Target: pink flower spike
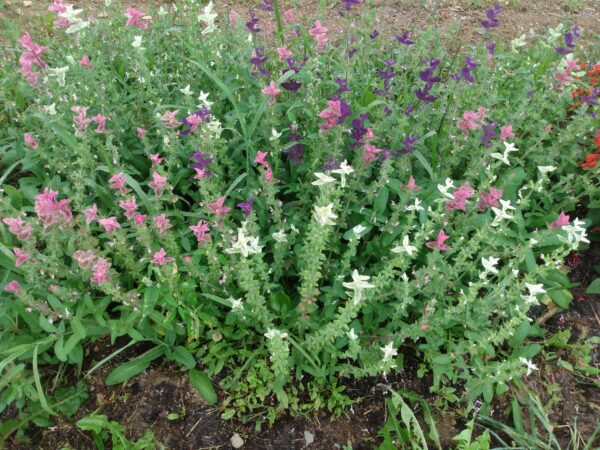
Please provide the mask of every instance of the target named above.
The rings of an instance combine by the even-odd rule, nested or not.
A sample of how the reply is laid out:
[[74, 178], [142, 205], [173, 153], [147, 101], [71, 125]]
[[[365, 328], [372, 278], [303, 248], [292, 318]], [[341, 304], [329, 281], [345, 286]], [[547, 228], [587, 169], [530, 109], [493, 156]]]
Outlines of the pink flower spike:
[[93, 274], [91, 278], [91, 282], [100, 285], [107, 281], [111, 281], [111, 277], [108, 272], [111, 266], [106, 259], [102, 258], [98, 258], [97, 262], [95, 263], [94, 268]]
[[174, 258], [166, 256], [166, 252], [162, 247], [160, 250], [153, 255], [152, 263], [161, 266], [167, 263], [175, 261], [174, 260]]
[[112, 235], [117, 230], [115, 229], [120, 229], [121, 227], [115, 216], [112, 216], [108, 218], [102, 218], [98, 219], [98, 223], [103, 227], [104, 227], [105, 231], [108, 235]]
[[514, 135], [512, 125], [506, 125], [501, 127], [501, 141], [504, 142], [509, 138], [514, 138]]
[[79, 62], [79, 65], [86, 68], [91, 69], [93, 69], [93, 67], [90, 62], [89, 56], [86, 54], [85, 53]]
[[16, 236], [19, 241], [25, 241], [29, 239], [32, 233], [32, 226], [19, 217], [13, 218], [8, 217], [3, 219], [2, 218], [2, 222], [8, 226], [9, 231]]
[[139, 214], [138, 213], [135, 217], [135, 221], [134, 222], [136, 226], [138, 226], [142, 224], [145, 220], [147, 217], [147, 215]]
[[283, 16], [284, 14], [285, 21], [289, 24], [293, 23], [295, 22], [295, 18], [293, 12], [293, 10], [289, 9], [285, 11], [284, 12]]
[[279, 60], [280, 62], [284, 62], [289, 58], [292, 56], [292, 52], [288, 50], [286, 46], [281, 46], [283, 47], [279, 47], [276, 49], [279, 56]]
[[24, 136], [24, 140], [27, 145], [34, 149], [38, 148], [38, 143], [29, 133], [25, 133]]
[[24, 252], [18, 248], [13, 248], [13, 251], [16, 257], [15, 266], [18, 267], [22, 266], [29, 258], [29, 254], [25, 252]]
[[147, 130], [143, 128], [139, 127], [138, 127], [136, 131], [138, 137], [141, 138], [145, 137]]
[[140, 11], [134, 8], [126, 8], [126, 15], [128, 19], [125, 26], [131, 26], [143, 29], [149, 29], [149, 24], [143, 20], [145, 20], [146, 13]]
[[410, 176], [409, 180], [407, 185], [404, 185], [400, 187], [403, 189], [408, 190], [414, 192], [415, 192], [421, 189], [421, 187], [417, 185], [415, 180], [413, 176]]
[[208, 170], [204, 169], [200, 169], [196, 168], [195, 170], [196, 172], [196, 176], [195, 174], [194, 178], [200, 180], [204, 178], [209, 174]]
[[483, 211], [488, 207], [498, 207], [498, 200], [502, 197], [503, 191], [499, 189], [491, 188], [490, 189], [489, 193], [481, 192], [480, 197], [481, 195], [481, 200], [478, 205], [478, 210]]
[[72, 257], [78, 264], [80, 268], [85, 270], [91, 268], [94, 264], [96, 257], [92, 251], [86, 251], [78, 250], [73, 253]]
[[266, 156], [267, 158], [268, 152], [266, 152], [258, 151], [255, 159], [254, 162], [263, 166], [263, 167], [267, 168], [269, 167], [269, 163], [265, 160]]
[[17, 295], [21, 292], [21, 286], [15, 279], [3, 287], [5, 292], [13, 293]]
[[126, 180], [126, 179], [123, 173], [118, 173], [114, 175], [108, 180], [109, 182], [109, 187], [110, 189], [119, 190], [121, 194], [125, 194], [126, 192], [125, 186]]
[[210, 211], [221, 219], [225, 216], [230, 209], [229, 207], [225, 206], [224, 205], [225, 197], [221, 197], [212, 203], [208, 203], [207, 205]]
[[276, 96], [280, 94], [281, 90], [277, 88], [274, 81], [271, 81], [268, 87], [264, 88], [262, 91], [263, 94], [271, 96], [271, 103], [275, 100]]
[[162, 163], [163, 159], [159, 154], [153, 154], [148, 158], [150, 159], [152, 163], [152, 167], [154, 168]]
[[180, 124], [176, 117], [179, 112], [179, 110], [174, 110], [176, 111], [168, 111], [163, 114], [160, 118], [160, 119], [167, 128], [177, 128]]
[[97, 123], [97, 127], [95, 131], [98, 133], [103, 133], [105, 130], [106, 117], [103, 115], [97, 115], [93, 117], [92, 116], [92, 120]]
[[238, 12], [236, 10], [232, 9], [229, 13], [228, 17], [230, 26], [232, 28], [236, 28], [237, 24], [237, 22], [240, 16]]
[[382, 152], [382, 150], [377, 148], [374, 146], [370, 144], [365, 144], [364, 147], [364, 152], [361, 156], [366, 165], [367, 165], [376, 159], [378, 154]]
[[88, 125], [92, 122], [93, 119], [87, 118], [87, 112], [89, 108], [81, 106], [72, 106], [71, 111], [77, 115], [73, 117], [73, 123], [76, 128], [76, 133], [83, 133], [86, 129]]
[[63, 224], [69, 223], [72, 219], [72, 213], [69, 208], [70, 199], [57, 200], [58, 192], [49, 190], [48, 188], [45, 188], [43, 193], [36, 196], [35, 199], [35, 210], [39, 219], [43, 222], [45, 226], [50, 226], [62, 223]]
[[119, 202], [119, 207], [125, 211], [124, 215], [129, 219], [133, 218], [136, 214], [137, 206], [135, 197], [127, 200], [123, 200]]
[[194, 132], [203, 121], [203, 119], [199, 116], [195, 114], [191, 114], [190, 116], [186, 117], [186, 119], [185, 119], [187, 123], [190, 128], [189, 130], [190, 132]]
[[91, 208], [82, 211], [85, 216], [86, 223], [89, 224], [93, 222], [96, 219], [97, 215], [97, 207], [95, 203], [94, 203]]
[[570, 216], [565, 214], [564, 212], [561, 212], [556, 220], [550, 223], [551, 228], [560, 228], [569, 224], [570, 220]]
[[163, 190], [166, 185], [167, 179], [166, 177], [160, 175], [158, 172], [154, 171], [152, 175], [153, 181], [148, 184], [150, 188], [154, 191], [155, 195], [158, 196], [162, 195]]
[[433, 241], [426, 243], [426, 246], [431, 249], [438, 249], [441, 251], [445, 251], [450, 249], [451, 248], [444, 243], [448, 238], [448, 237], [443, 230], [440, 230], [440, 231], [435, 241]]
[[154, 216], [153, 223], [156, 228], [161, 235], [165, 233], [168, 229], [170, 229], [172, 226], [168, 218], [163, 214], [162, 214], [155, 217]]
[[271, 183], [273, 179], [273, 172], [271, 168], [269, 166], [265, 172], [265, 180], [267, 183]]
[[203, 242], [211, 242], [210, 232], [208, 224], [204, 220], [200, 220], [197, 224], [189, 227], [192, 231], [198, 241], [199, 246]]

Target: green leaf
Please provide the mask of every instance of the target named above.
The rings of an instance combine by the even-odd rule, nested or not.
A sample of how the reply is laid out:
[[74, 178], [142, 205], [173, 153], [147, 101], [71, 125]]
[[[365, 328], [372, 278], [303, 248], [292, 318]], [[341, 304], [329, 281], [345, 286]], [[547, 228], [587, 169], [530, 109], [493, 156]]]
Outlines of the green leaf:
[[76, 422], [77, 427], [84, 431], [92, 431], [96, 433], [101, 433], [101, 431], [110, 427], [110, 424], [107, 415], [90, 415], [92, 416], [85, 417]]
[[564, 309], [568, 308], [573, 298], [573, 296], [570, 291], [563, 289], [559, 290], [549, 290], [547, 293], [554, 303], [555, 303], [559, 306]]
[[197, 391], [206, 402], [210, 404], [215, 404], [218, 400], [216, 392], [210, 379], [205, 372], [200, 371], [195, 369], [193, 369], [188, 372], [189, 378], [191, 383]]
[[600, 294], [600, 278], [597, 278], [590, 284], [586, 290], [586, 294]]
[[173, 357], [175, 361], [176, 361], [187, 369], [193, 369], [196, 365], [196, 360], [186, 347], [182, 346], [176, 346], [173, 352]]
[[386, 208], [388, 201], [389, 195], [389, 191], [387, 187], [384, 187], [378, 190], [377, 196], [374, 203], [374, 210], [379, 214], [383, 214]]
[[164, 347], [160, 346], [161, 347], [154, 347], [143, 354], [130, 360], [114, 369], [107, 377], [104, 383], [109, 386], [123, 382], [133, 377], [148, 368], [151, 362], [164, 354]]
[[77, 317], [73, 317], [71, 321], [71, 325], [74, 332], [76, 336], [78, 336], [81, 340], [85, 339], [86, 335], [86, 331], [81, 322]]

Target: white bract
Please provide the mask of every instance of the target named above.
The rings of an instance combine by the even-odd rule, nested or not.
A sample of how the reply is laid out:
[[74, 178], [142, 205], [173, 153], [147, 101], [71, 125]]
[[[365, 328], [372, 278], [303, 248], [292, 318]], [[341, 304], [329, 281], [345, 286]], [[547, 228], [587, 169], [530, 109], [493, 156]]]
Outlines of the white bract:
[[331, 203], [327, 205], [322, 207], [315, 206], [314, 216], [317, 221], [322, 226], [331, 225], [335, 225], [334, 219], [337, 219], [338, 217], [333, 211], [333, 204]]
[[389, 342], [386, 346], [380, 348], [380, 349], [384, 354], [382, 361], [383, 361], [384, 363], [392, 361], [394, 357], [398, 355], [397, 348], [396, 350], [393, 346], [393, 342]]
[[261, 253], [262, 246], [259, 245], [259, 238], [257, 237], [245, 236], [245, 229], [242, 227], [238, 229], [238, 233], [237, 240], [233, 243], [231, 248], [224, 250], [228, 253], [233, 254], [240, 253], [243, 257], [247, 257], [251, 254], [257, 254]]
[[354, 292], [353, 297], [353, 301], [355, 305], [361, 300], [362, 296], [362, 291], [366, 289], [370, 289], [376, 287], [368, 282], [371, 276], [360, 275], [356, 269], [352, 272], [352, 282], [344, 282], [343, 285], [346, 289], [352, 290]]
[[492, 209], [496, 216], [491, 226], [498, 226], [502, 220], [510, 220], [515, 217], [507, 212], [510, 210], [516, 210], [512, 205], [511, 207], [510, 201], [499, 199], [500, 202], [503, 208], [499, 209], [493, 206]]
[[505, 148], [504, 152], [502, 154], [498, 153], [493, 153], [490, 155], [494, 158], [498, 159], [503, 163], [507, 165], [511, 165], [509, 159], [508, 160], [510, 152], [515, 152], [519, 150], [513, 145], [515, 144], [511, 143], [504, 142]]
[[412, 254], [417, 251], [417, 247], [410, 245], [409, 236], [406, 234], [403, 238], [402, 244], [395, 247], [391, 250], [392, 252], [397, 253], [405, 252], [410, 256], [414, 255]]
[[346, 160], [344, 160], [340, 165], [340, 167], [331, 171], [333, 173], [340, 174], [341, 176], [341, 186], [344, 187], [346, 186], [346, 175], [348, 175], [354, 172], [354, 169], [349, 165], [348, 165]]
[[335, 182], [334, 178], [324, 173], [317, 173], [313, 174], [317, 177], [316, 181], [312, 182], [312, 185], [319, 186], [321, 186]]

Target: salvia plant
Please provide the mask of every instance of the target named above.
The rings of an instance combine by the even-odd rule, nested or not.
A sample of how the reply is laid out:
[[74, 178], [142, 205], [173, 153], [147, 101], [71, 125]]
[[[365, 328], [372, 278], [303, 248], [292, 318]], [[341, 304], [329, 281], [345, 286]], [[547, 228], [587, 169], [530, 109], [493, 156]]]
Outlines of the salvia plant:
[[339, 4], [348, 27], [341, 38], [317, 20], [304, 24], [275, 0], [245, 18], [232, 10], [226, 17], [209, 5], [189, 2], [144, 12], [108, 1], [103, 15], [93, 18], [71, 5], [55, 0], [42, 27], [22, 31], [3, 18], [10, 42], [3, 47], [0, 206], [0, 306], [1, 408], [39, 403], [48, 414], [55, 413], [45, 385], [44, 367], [69, 364], [81, 371], [91, 342], [104, 337], [127, 347], [146, 341], [147, 351], [109, 374], [107, 384], [124, 381], [163, 357], [194, 373], [195, 385], [213, 398], [207, 376], [217, 375], [226, 393], [224, 417], [269, 413], [271, 421], [285, 408], [295, 412], [324, 407], [337, 411], [349, 401], [343, 394], [342, 379], [385, 375], [402, 370], [404, 353], [418, 354], [421, 375], [432, 373], [432, 390], [461, 385], [460, 398], [490, 400], [511, 382], [532, 372], [539, 345], [527, 345], [526, 337], [541, 332], [534, 321], [544, 304], [565, 309], [571, 300], [563, 262], [568, 253], [589, 243], [582, 206], [597, 206], [598, 170], [579, 164], [594, 150], [598, 90], [590, 84], [583, 62], [596, 56], [585, 47], [585, 29], [562, 26], [545, 34], [524, 35], [507, 44], [493, 40], [503, 17], [499, 7], [487, 14], [484, 36], [478, 45], [446, 46], [437, 30], [411, 30], [387, 39], [367, 23], [353, 28], [359, 0]]

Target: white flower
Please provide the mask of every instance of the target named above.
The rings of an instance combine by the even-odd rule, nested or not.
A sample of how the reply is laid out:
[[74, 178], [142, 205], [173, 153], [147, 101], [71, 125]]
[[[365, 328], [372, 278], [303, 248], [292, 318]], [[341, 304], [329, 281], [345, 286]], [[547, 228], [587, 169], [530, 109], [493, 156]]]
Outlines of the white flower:
[[424, 207], [420, 206], [421, 203], [419, 199], [415, 197], [415, 201], [414, 205], [408, 205], [404, 208], [408, 211], [424, 211]]
[[235, 299], [232, 297], [231, 297], [228, 299], [231, 303], [231, 308], [232, 312], [240, 311], [244, 309], [243, 303], [241, 298], [237, 299]]
[[486, 273], [490, 273], [497, 274], [499, 273], [497, 268], [496, 267], [498, 263], [500, 260], [499, 259], [492, 256], [488, 258], [482, 257], [481, 261]]
[[340, 174], [341, 176], [341, 186], [344, 187], [346, 186], [346, 175], [348, 175], [354, 172], [354, 169], [349, 165], [348, 165], [346, 160], [344, 160], [340, 165], [340, 167], [331, 171], [333, 173]]
[[334, 178], [324, 173], [315, 173], [314, 175], [319, 179], [311, 183], [313, 184], [311, 185], [320, 186], [328, 184], [336, 182]]
[[281, 230], [272, 234], [272, 236], [276, 242], [280, 243], [284, 243], [287, 242], [287, 237], [283, 228]]
[[320, 207], [315, 206], [314, 215], [317, 220], [321, 226], [331, 225], [335, 225], [333, 219], [337, 219], [338, 217], [333, 211], [333, 204], [331, 203], [326, 206]]
[[181, 89], [180, 88], [180, 92], [186, 96], [188, 96], [192, 95], [193, 92], [190, 89], [190, 85], [188, 84], [185, 88]]
[[66, 74], [69, 70], [69, 66], [63, 66], [65, 67], [53, 68], [48, 68], [47, 71], [50, 75], [56, 77], [59, 85], [62, 86], [60, 87], [65, 86], [66, 78]]
[[454, 181], [449, 178], [447, 178], [444, 185], [437, 185], [438, 190], [442, 193], [442, 195], [450, 199], [454, 198], [453, 194], [450, 194], [448, 191], [452, 188], [454, 188], [454, 183], [452, 182]]
[[364, 289], [370, 289], [375, 287], [375, 286], [367, 282], [370, 278], [370, 276], [360, 275], [356, 269], [355, 269], [352, 274], [353, 281], [348, 283], [342, 283], [345, 288], [354, 291], [354, 304], [356, 304], [360, 301], [362, 296], [361, 294]]
[[275, 141], [279, 139], [282, 135], [282, 133], [277, 131], [275, 128], [272, 128], [271, 133], [271, 138], [268, 140], [273, 141]]
[[74, 65], [76, 63], [75, 59], [72, 55], [68, 55], [66, 58], [69, 63], [69, 64]]
[[538, 302], [537, 295], [546, 293], [543, 287], [543, 284], [533, 284], [525, 283], [525, 286], [529, 291], [528, 295], [522, 295], [523, 300], [528, 304], [537, 304]]
[[158, 12], [159, 15], [164, 17], [165, 16], [169, 13], [164, 9], [165, 8], [161, 5]]
[[552, 172], [556, 170], [556, 167], [554, 166], [538, 166], [538, 170], [543, 174], [546, 174]]
[[511, 41], [511, 48], [514, 53], [519, 53], [518, 49], [526, 45], [526, 35], [524, 34], [517, 38]]
[[202, 14], [198, 16], [198, 22], [205, 22], [206, 28], [202, 32], [202, 34], [207, 34], [216, 31], [215, 20], [219, 14], [212, 12], [213, 5], [211, 0], [204, 8]]
[[142, 46], [141, 48], [142, 40], [142, 36], [140, 35], [136, 35], [135, 37], [134, 35], [134, 40], [132, 44], [131, 45], [135, 48], [140, 49], [138, 50], [143, 50]]
[[396, 350], [393, 346], [393, 342], [389, 342], [386, 346], [382, 347], [380, 347], [380, 349], [384, 354], [382, 361], [385, 363], [393, 360], [394, 357], [398, 355], [397, 348]]
[[225, 250], [225, 252], [232, 254], [239, 253], [246, 257], [251, 254], [257, 254], [261, 253], [262, 246], [259, 245], [259, 238], [257, 237], [245, 236], [245, 229], [242, 227], [238, 229], [238, 235], [237, 240], [233, 243], [231, 248]]
[[502, 206], [502, 210], [495, 207], [491, 207], [493, 211], [496, 215], [492, 224], [492, 226], [498, 226], [501, 221], [505, 219], [510, 220], [515, 218], [507, 212], [510, 210], [515, 210], [515, 208], [510, 205], [510, 201], [499, 199]]
[[213, 102], [208, 101], [209, 93], [204, 93], [206, 92], [201, 91], [199, 96], [198, 99], [201, 103], [200, 107], [201, 106], [204, 105], [208, 107], [209, 108], [215, 103]]
[[582, 225], [585, 223], [576, 217], [571, 224], [563, 226], [562, 229], [567, 232], [567, 238], [566, 242], [571, 245], [573, 250], [576, 250], [581, 242], [586, 243], [591, 243], [587, 238], [587, 233], [586, 229]]
[[395, 247], [391, 250], [392, 252], [397, 253], [405, 252], [410, 256], [412, 256], [415, 251], [417, 251], [417, 247], [410, 245], [408, 234], [403, 237], [402, 245], [399, 245]]
[[497, 153], [493, 153], [490, 155], [494, 158], [498, 159], [503, 163], [507, 165], [511, 165], [509, 160], [508, 158], [510, 153], [518, 151], [518, 150], [519, 149], [515, 148], [514, 143], [512, 143], [505, 142], [504, 141], [505, 149], [503, 154]]
[[83, 10], [81, 9], [73, 9], [72, 5], [66, 5], [66, 10], [58, 14], [59, 17], [63, 18], [68, 20], [71, 24], [65, 31], [69, 34], [71, 34], [81, 30], [87, 27], [90, 23], [78, 17]]
[[348, 332], [346, 334], [351, 341], [358, 339], [358, 337], [355, 332], [353, 328]]
[[519, 360], [522, 364], [524, 364], [527, 368], [526, 376], [528, 376], [535, 370], [539, 370], [539, 369], [532, 361], [527, 359], [524, 357], [520, 357]]
[[43, 106], [42, 109], [48, 114], [52, 116], [56, 115], [57, 113], [55, 107], [55, 103], [51, 103], [53, 104], [47, 106]]
[[265, 337], [270, 340], [274, 339], [276, 337], [280, 339], [282, 339], [288, 336], [288, 333], [282, 333], [279, 331], [275, 329], [269, 329], [267, 333], [264, 334]]
[[366, 230], [367, 230], [367, 227], [366, 227], [361, 224], [359, 224], [352, 228], [354, 234], [357, 239], [360, 239], [362, 233]]

